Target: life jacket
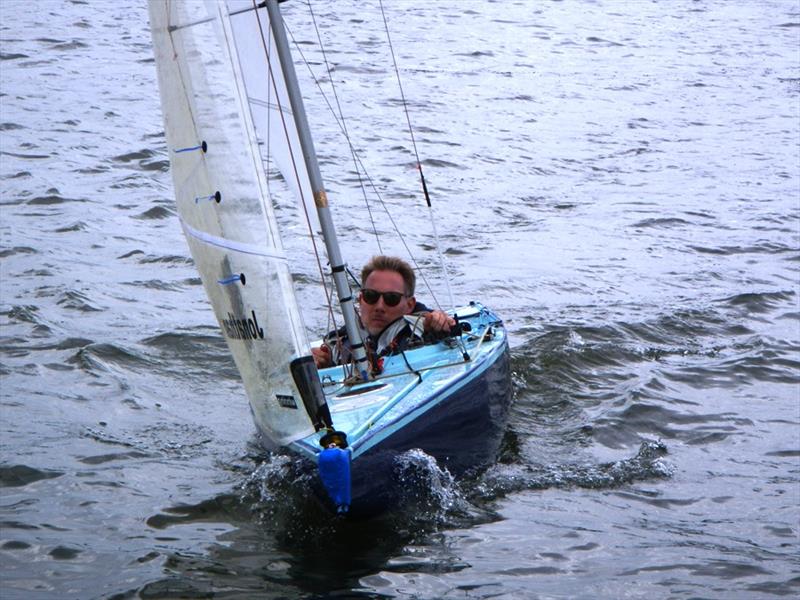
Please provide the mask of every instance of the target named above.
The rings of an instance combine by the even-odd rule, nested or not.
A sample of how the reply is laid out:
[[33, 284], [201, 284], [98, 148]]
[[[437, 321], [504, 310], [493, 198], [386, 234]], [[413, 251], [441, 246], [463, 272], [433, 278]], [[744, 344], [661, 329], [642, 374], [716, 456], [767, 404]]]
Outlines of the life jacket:
[[[388, 325], [376, 336], [371, 336], [359, 322], [362, 338], [364, 342], [373, 372], [381, 370], [382, 358], [422, 344], [424, 332], [424, 315], [419, 313], [429, 312], [428, 308], [418, 302], [416, 307], [419, 311], [399, 318]], [[326, 335], [323, 341], [331, 350], [332, 364], [348, 364], [352, 359], [351, 345], [344, 327]]]

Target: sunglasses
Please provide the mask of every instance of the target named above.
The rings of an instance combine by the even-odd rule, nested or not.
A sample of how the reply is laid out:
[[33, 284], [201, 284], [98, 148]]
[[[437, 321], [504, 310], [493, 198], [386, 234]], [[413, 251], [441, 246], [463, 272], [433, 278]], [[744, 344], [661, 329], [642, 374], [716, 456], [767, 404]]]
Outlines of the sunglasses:
[[384, 304], [389, 307], [393, 307], [398, 305], [402, 299], [406, 297], [404, 293], [390, 291], [386, 292], [381, 292], [368, 288], [366, 288], [361, 291], [361, 297], [367, 304], [372, 305], [376, 304], [381, 297], [383, 296]]

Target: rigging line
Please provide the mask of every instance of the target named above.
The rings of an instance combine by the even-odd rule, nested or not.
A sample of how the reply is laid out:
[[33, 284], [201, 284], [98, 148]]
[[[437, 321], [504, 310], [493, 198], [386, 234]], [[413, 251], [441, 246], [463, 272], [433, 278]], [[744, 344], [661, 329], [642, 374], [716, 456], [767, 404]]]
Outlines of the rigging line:
[[441, 251], [441, 245], [436, 224], [436, 220], [433, 210], [416, 144], [407, 103], [403, 89], [398, 66], [383, 5], [383, 1], [379, 0], [379, 4], [389, 47], [393, 63], [401, 99], [416, 160], [424, 195], [428, 208], [440, 265], [442, 269], [446, 286], [450, 301], [451, 307], [455, 308], [454, 300], [450, 284], [450, 280], [445, 261]]
[[[340, 127], [342, 128], [349, 147], [355, 168], [355, 171], [359, 181], [359, 186], [362, 191], [364, 201], [378, 246], [379, 250], [382, 252], [374, 218], [366, 196], [366, 192], [356, 158], [355, 150], [351, 141], [345, 125], [344, 115], [337, 95], [332, 76], [329, 77], [333, 94], [338, 108], [341, 119]], [[319, 46], [321, 50], [327, 71], [330, 75], [330, 69], [328, 65], [327, 56], [313, 10], [311, 2], [308, 0], [307, 5], [317, 37]], [[339, 330], [334, 320], [333, 325], [333, 330], [338, 334]], [[296, 47], [298, 47], [293, 35], [289, 32], [291, 38]], [[315, 82], [321, 88], [316, 78], [313, 78]], [[308, 64], [303, 56], [304, 64]], [[355, 362], [352, 367], [355, 369]], [[344, 268], [347, 270], [346, 263]], [[288, 27], [284, 28], [288, 31]]]
[[[374, 381], [377, 382], [387, 379], [391, 379], [406, 376], [410, 374], [423, 373], [436, 370], [454, 367], [464, 367], [465, 363], [462, 359], [455, 362], [450, 362], [442, 364], [437, 364], [426, 367], [420, 367], [411, 372], [403, 370], [396, 373], [386, 374], [381, 374], [375, 377]], [[349, 386], [344, 379], [340, 380], [329, 379], [322, 385], [327, 386], [339, 385], [340, 389]], [[329, 393], [329, 395], [339, 393], [338, 390]]]
[[345, 137], [353, 155], [358, 162], [372, 190], [387, 216], [394, 230], [401, 242], [421, 279], [437, 306], [441, 308], [431, 284], [425, 276], [425, 272], [418, 263], [405, 238], [381, 194], [348, 136], [337, 114], [324, 91], [303, 52], [299, 44], [293, 35], [292, 31], [286, 26], [287, 31], [303, 63], [309, 72], [330, 112]]
[[327, 57], [325, 49], [310, 0], [307, 4], [315, 30], [325, 66], [326, 71], [329, 76], [330, 85], [341, 120], [341, 125], [353, 159], [354, 169], [358, 178], [364, 201], [368, 213], [380, 254], [383, 254], [379, 236], [377, 231], [377, 227], [367, 197], [366, 191], [358, 165], [353, 144], [347, 130], [346, 123], [334, 82], [332, 72]]
[[[301, 201], [311, 239], [313, 249], [326, 299], [329, 319], [334, 322], [334, 329], [338, 330], [333, 309], [332, 296], [327, 286], [314, 231], [308, 213], [308, 208], [306, 203], [292, 146], [289, 142], [289, 133], [275, 78], [273, 71], [270, 50], [271, 45], [265, 38], [260, 13], [257, 9], [262, 5], [257, 5], [257, 1], [253, 0], [255, 14], [268, 67], [268, 76], [275, 94], [276, 101], [284, 132], [299, 192], [301, 197]], [[270, 29], [269, 40], [273, 34]], [[267, 139], [270, 136], [267, 130]]]
[[[171, 25], [167, 28], [170, 33], [181, 29], [188, 28], [214, 21], [217, 17], [211, 16], [202, 19], [177, 25]], [[252, 10], [256, 10], [265, 6], [265, 4], [262, 0], [256, 7], [254, 3], [254, 8], [247, 8], [234, 11], [228, 12], [229, 17], [238, 15]]]
[[[264, 101], [258, 98], [248, 96], [248, 100], [251, 104], [265, 108], [269, 110], [279, 110], [281, 109], [287, 113], [285, 114], [293, 115], [291, 108], [285, 106], [281, 107], [278, 106], [277, 102]], [[177, 153], [180, 150], [176, 150]], [[189, 148], [190, 150], [193, 148]]]

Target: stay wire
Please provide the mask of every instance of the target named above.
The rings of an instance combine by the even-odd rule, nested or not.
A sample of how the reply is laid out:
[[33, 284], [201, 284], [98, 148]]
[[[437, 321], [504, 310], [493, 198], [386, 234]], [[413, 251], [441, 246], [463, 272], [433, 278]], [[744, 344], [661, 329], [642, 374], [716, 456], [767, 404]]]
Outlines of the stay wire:
[[323, 43], [312, 6], [310, 0], [307, 4], [325, 66], [325, 70], [328, 75], [330, 86], [336, 105], [341, 123], [341, 127], [351, 153], [353, 160], [354, 170], [358, 179], [363, 196], [365, 206], [367, 210], [380, 255], [383, 253], [374, 217], [369, 203], [355, 151], [347, 127], [346, 122], [333, 79], [333, 73], [328, 61], [324, 43]]
[[400, 74], [383, 5], [383, 1], [379, 0], [379, 4], [397, 81], [403, 107], [406, 119], [419, 174], [423, 192], [428, 208], [438, 256], [450, 302], [451, 308], [455, 308], [455, 303], [450, 284], [450, 280], [445, 261], [441, 251], [441, 245], [436, 224], [436, 219], [432, 207], [416, 143], [407, 103], [403, 89]]
[[328, 98], [311, 66], [310, 62], [305, 56], [299, 43], [294, 36], [290, 28], [285, 23], [285, 28], [301, 60], [309, 72], [312, 79], [317, 86], [321, 96], [330, 112], [340, 129], [348, 144], [352, 154], [357, 161], [370, 187], [381, 205], [406, 252], [414, 266], [417, 273], [436, 304], [439, 306], [434, 290], [425, 275], [425, 271], [420, 266], [388, 207], [376, 185], [362, 161], [350, 138], [346, 135], [346, 130], [340, 120], [339, 116]]
[[[289, 152], [298, 187], [301, 197], [301, 201], [314, 253], [326, 298], [329, 320], [333, 323], [334, 331], [338, 329], [332, 303], [332, 294], [327, 285], [318, 247], [305, 200], [302, 190], [297, 166], [291, 144], [288, 144]], [[288, 143], [289, 138], [286, 120], [280, 100], [273, 72], [270, 49], [271, 45], [268, 40], [272, 39], [272, 32], [270, 28], [269, 38], [265, 37], [261, 17], [257, 0], [253, 0], [254, 11], [268, 68], [268, 78], [272, 85], [269, 88], [270, 94], [274, 90], [276, 100], [275, 104], [280, 114], [285, 137]], [[269, 157], [269, 128], [268, 126], [266, 137]]]

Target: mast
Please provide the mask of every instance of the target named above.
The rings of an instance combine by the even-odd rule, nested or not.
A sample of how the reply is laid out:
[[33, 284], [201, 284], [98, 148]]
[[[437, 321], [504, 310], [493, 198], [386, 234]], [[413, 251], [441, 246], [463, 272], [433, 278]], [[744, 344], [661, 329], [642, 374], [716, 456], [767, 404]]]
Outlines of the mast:
[[284, 76], [292, 111], [294, 115], [304, 159], [309, 177], [323, 237], [339, 301], [343, 314], [347, 333], [356, 362], [357, 371], [364, 380], [369, 378], [368, 362], [355, 311], [353, 294], [347, 278], [346, 267], [341, 254], [320, 171], [292, 59], [290, 50], [277, 0], [267, 0], [266, 5], [270, 19], [270, 26], [275, 40], [278, 57]]

